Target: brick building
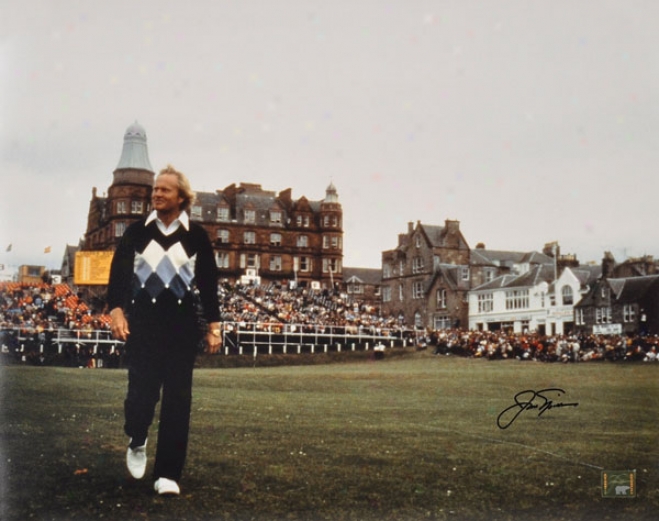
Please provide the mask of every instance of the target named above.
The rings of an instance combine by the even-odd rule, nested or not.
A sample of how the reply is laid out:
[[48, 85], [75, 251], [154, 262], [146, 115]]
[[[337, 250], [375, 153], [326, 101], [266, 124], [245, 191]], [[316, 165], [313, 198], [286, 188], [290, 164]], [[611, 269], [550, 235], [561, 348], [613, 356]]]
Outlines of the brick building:
[[99, 196], [95, 186], [92, 190], [92, 197], [89, 208], [87, 227], [82, 249], [87, 250], [113, 250], [128, 225], [148, 214], [150, 207], [150, 199], [155, 173], [149, 161], [146, 134], [142, 126], [135, 122], [126, 129], [120, 161], [113, 172], [113, 181], [108, 190], [107, 195]]
[[310, 201], [304, 196], [294, 201], [290, 188], [278, 193], [265, 190], [259, 184], [241, 183], [238, 187], [234, 184], [213, 193], [196, 193], [197, 197], [191, 208], [191, 219], [199, 222], [206, 228], [213, 243], [221, 276], [232, 281], [241, 280], [295, 281], [301, 286], [335, 287], [342, 282], [343, 237], [342, 226], [342, 210], [334, 184], [328, 185], [324, 200]]
[[[323, 200], [312, 201], [303, 196], [295, 201], [290, 188], [277, 193], [265, 190], [258, 184], [242, 183], [237, 186], [233, 184], [215, 192], [198, 192], [190, 210], [191, 220], [196, 221], [206, 229], [213, 244], [221, 277], [231, 281], [247, 281], [262, 280], [284, 282], [294, 281], [301, 286], [334, 287], [342, 282], [343, 242], [343, 215], [336, 188], [330, 182]], [[146, 131], [136, 122], [126, 129], [121, 156], [113, 175], [113, 180], [106, 195], [99, 196], [96, 187], [92, 191], [86, 232], [81, 250], [113, 250], [128, 225], [150, 213], [151, 192], [155, 175], [148, 156]]]

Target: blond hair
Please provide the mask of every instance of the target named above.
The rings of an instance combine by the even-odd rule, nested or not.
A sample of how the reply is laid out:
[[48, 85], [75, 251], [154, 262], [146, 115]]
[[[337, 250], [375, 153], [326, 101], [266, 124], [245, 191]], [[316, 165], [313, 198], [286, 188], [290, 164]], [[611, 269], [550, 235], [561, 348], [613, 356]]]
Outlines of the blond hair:
[[185, 211], [190, 208], [195, 198], [195, 195], [188, 179], [183, 173], [178, 171], [171, 165], [168, 165], [159, 172], [158, 176], [165, 175], [172, 175], [176, 177], [178, 183], [179, 195], [183, 200], [180, 205], [180, 210]]

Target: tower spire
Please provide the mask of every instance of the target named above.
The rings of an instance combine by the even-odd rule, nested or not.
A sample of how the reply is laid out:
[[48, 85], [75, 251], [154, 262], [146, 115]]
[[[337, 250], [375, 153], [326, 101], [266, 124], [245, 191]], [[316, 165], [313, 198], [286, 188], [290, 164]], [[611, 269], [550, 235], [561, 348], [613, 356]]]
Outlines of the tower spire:
[[155, 173], [150, 163], [148, 155], [146, 132], [142, 126], [137, 121], [128, 127], [125, 133], [123, 146], [121, 156], [118, 164], [115, 170], [132, 169], [149, 171], [147, 172]]

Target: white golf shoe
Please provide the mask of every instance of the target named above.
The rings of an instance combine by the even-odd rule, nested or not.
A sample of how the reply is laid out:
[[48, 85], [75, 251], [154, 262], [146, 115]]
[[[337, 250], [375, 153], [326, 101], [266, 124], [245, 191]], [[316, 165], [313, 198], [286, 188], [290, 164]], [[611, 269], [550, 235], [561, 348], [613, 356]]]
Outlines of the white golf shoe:
[[154, 490], [160, 495], [165, 495], [172, 496], [180, 494], [180, 489], [176, 481], [171, 480], [167, 478], [162, 478], [162, 477], [155, 481], [154, 486]]
[[144, 445], [134, 448], [128, 447], [126, 457], [126, 464], [129, 471], [133, 478], [140, 479], [144, 476], [147, 462], [146, 445], [146, 439]]

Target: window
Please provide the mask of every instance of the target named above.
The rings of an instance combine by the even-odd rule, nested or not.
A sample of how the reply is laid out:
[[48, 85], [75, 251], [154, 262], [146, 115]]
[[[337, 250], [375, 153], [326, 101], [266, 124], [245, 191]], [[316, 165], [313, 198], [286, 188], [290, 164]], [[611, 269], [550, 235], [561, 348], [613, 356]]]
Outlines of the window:
[[423, 327], [422, 316], [420, 312], [416, 312], [414, 316], [414, 325], [416, 329], [422, 329]]
[[116, 213], [119, 214], [124, 214], [128, 213], [127, 210], [127, 202], [125, 201], [117, 201], [116, 204]]
[[488, 293], [486, 294], [478, 294], [478, 313], [484, 313], [491, 312], [493, 309], [493, 293]]
[[191, 219], [196, 220], [201, 220], [202, 218], [202, 207], [197, 205], [193, 205], [191, 208]]
[[437, 289], [437, 308], [442, 309], [446, 309], [447, 307], [447, 298], [446, 289]]
[[383, 263], [383, 268], [382, 266], [383, 274], [383, 278], [387, 278], [391, 277], [391, 265], [388, 263]]
[[403, 287], [402, 285], [399, 285], [399, 301], [403, 301], [404, 294]]
[[486, 283], [487, 282], [491, 282], [493, 279], [494, 281], [495, 272], [497, 272], [493, 269], [485, 269], [484, 278]]
[[415, 274], [422, 273], [424, 268], [424, 262], [423, 257], [419, 256], [413, 258], [412, 272]]
[[308, 236], [304, 235], [299, 235], [297, 238], [297, 246], [300, 247], [308, 247]]
[[229, 231], [230, 230], [224, 229], [218, 229], [217, 232], [217, 238], [219, 242], [224, 244], [229, 243], [230, 236]]
[[247, 231], [245, 232], [244, 233], [244, 244], [255, 244], [256, 242], [256, 235], [254, 231]]
[[299, 261], [300, 271], [303, 272], [307, 272], [311, 270], [311, 261], [309, 257], [304, 256], [299, 258], [300, 263]]
[[247, 223], [255, 223], [256, 221], [256, 214], [255, 210], [248, 209], [244, 209], [244, 222]]
[[461, 280], [466, 281], [470, 280], [470, 270], [468, 266], [461, 266], [460, 268], [460, 272]]
[[282, 244], [282, 235], [279, 233], [271, 233], [270, 236], [270, 244], [273, 246], [281, 246]]
[[230, 267], [229, 258], [229, 253], [225, 252], [218, 252], [216, 255], [216, 264], [218, 268], [228, 268]]
[[230, 216], [229, 209], [228, 207], [218, 207], [217, 210], [217, 221], [222, 222], [227, 222], [230, 220]]
[[281, 271], [282, 269], [282, 257], [278, 255], [275, 255], [270, 257], [269, 267], [270, 271]]
[[244, 253], [240, 255], [240, 269], [250, 268], [259, 269], [259, 256], [253, 253], [247, 254]]
[[333, 249], [337, 249], [341, 248], [341, 242], [340, 237], [334, 236], [332, 236], [331, 239], [331, 248]]
[[137, 201], [133, 200], [135, 201], [131, 201], [131, 213], [134, 214], [142, 214], [144, 210], [144, 205], [143, 201]]
[[420, 299], [424, 297], [424, 293], [423, 282], [421, 281], [417, 281], [413, 283], [413, 298], [416, 299]]
[[571, 287], [567, 285], [563, 286], [561, 291], [562, 295], [562, 299], [563, 305], [573, 305], [574, 301], [573, 300], [573, 291]]
[[323, 235], [323, 241], [322, 245], [323, 249], [328, 249], [330, 240], [329, 242], [330, 237], [325, 235], [324, 237]]
[[445, 315], [439, 315], [441, 316], [436, 316], [434, 319], [434, 327], [436, 330], [449, 329], [451, 328], [451, 320], [449, 316]]
[[415, 246], [416, 248], [420, 248], [422, 244], [421, 236], [420, 235], [416, 235], [415, 238]]
[[328, 273], [331, 269], [331, 273], [339, 273], [340, 271], [340, 267], [341, 265], [339, 260], [337, 259], [323, 259], [323, 273]]
[[634, 305], [630, 304], [626, 304], [623, 308], [623, 313], [624, 321], [627, 322], [635, 322], [636, 318], [636, 311]]
[[595, 320], [596, 324], [606, 324], [611, 323], [611, 309], [612, 308], [608, 307], [595, 308]]
[[125, 222], [118, 222], [114, 223], [114, 236], [116, 237], [120, 237], [124, 234], [126, 226]]
[[363, 294], [364, 292], [364, 288], [362, 284], [356, 283], [352, 283], [348, 284], [347, 289], [348, 294]]
[[584, 317], [584, 312], [583, 308], [578, 308], [574, 310], [574, 314], [575, 322], [578, 325], [583, 325], [585, 324]]
[[390, 302], [391, 300], [391, 287], [387, 286], [383, 286], [382, 289], [382, 301], [385, 302]]
[[276, 210], [270, 212], [270, 222], [273, 224], [281, 224], [282, 222], [282, 215], [281, 211]]
[[247, 263], [246, 267], [249, 268], [258, 268], [259, 266], [259, 258], [257, 254], [249, 253], [251, 254], [247, 254], [246, 261], [247, 259]]
[[399, 274], [401, 277], [404, 273], [404, 262], [405, 261], [401, 260], [399, 262]]
[[506, 291], [506, 310], [515, 309], [524, 309], [529, 307], [529, 293], [528, 289], [526, 290], [514, 290]]

